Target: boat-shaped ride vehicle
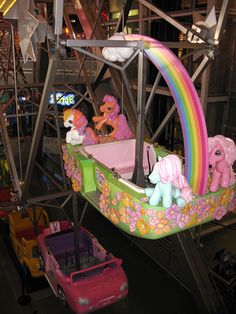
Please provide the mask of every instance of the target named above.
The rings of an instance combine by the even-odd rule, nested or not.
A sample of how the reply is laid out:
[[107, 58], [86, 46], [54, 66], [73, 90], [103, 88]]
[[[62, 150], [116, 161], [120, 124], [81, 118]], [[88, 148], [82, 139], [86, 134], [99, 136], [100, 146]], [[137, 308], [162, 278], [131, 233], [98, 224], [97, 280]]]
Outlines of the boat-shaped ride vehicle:
[[[232, 150], [227, 156], [232, 160], [230, 165], [224, 164], [228, 177], [231, 172], [232, 178], [229, 184], [219, 184], [219, 180], [223, 178], [225, 174], [218, 174], [217, 161], [212, 159], [227, 155], [226, 151], [224, 152], [222, 147], [215, 149], [209, 142], [205, 120], [200, 101], [192, 81], [184, 67], [177, 57], [165, 46], [157, 40], [141, 35], [126, 35], [126, 40], [140, 40], [144, 42], [144, 53], [160, 72], [165, 80], [173, 96], [180, 120], [184, 142], [184, 174], [193, 192], [193, 199], [180, 207], [174, 199], [170, 206], [164, 207], [161, 201], [155, 205], [151, 205], [143, 187], [138, 184], [132, 179], [138, 157], [142, 159], [143, 174], [147, 177], [159, 157], [163, 157], [173, 154], [160, 145], [147, 142], [141, 142], [141, 155], [136, 155], [139, 134], [133, 139], [90, 145], [75, 145], [67, 144], [63, 145], [63, 153], [64, 163], [67, 175], [71, 180], [73, 190], [81, 193], [84, 198], [96, 208], [109, 220], [116, 226], [129, 234], [146, 239], [158, 239], [210, 221], [215, 219], [219, 220], [228, 212], [234, 210], [236, 205], [235, 190], [235, 176], [232, 171], [232, 164], [236, 158], [235, 144], [228, 140], [232, 145]], [[211, 162], [213, 171], [208, 170]], [[217, 187], [212, 187], [213, 182]], [[209, 157], [211, 153], [213, 157]]]

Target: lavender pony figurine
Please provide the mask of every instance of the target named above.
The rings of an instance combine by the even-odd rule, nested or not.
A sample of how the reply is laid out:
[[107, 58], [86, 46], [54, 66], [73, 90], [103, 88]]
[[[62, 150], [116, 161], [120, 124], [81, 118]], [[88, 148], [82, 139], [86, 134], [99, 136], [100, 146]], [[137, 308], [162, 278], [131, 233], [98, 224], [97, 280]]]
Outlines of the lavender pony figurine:
[[163, 158], [159, 158], [159, 161], [155, 164], [152, 172], [149, 177], [151, 183], [156, 184], [154, 188], [146, 188], [145, 191], [146, 195], [151, 198], [149, 198], [149, 205], [155, 206], [162, 200], [163, 207], [170, 208], [172, 204], [173, 197], [179, 207], [185, 207], [186, 203], [191, 201], [193, 197], [192, 191], [186, 179], [182, 174], [182, 170], [181, 161], [179, 157], [175, 155], [169, 155]]
[[220, 186], [226, 188], [235, 183], [235, 175], [232, 168], [233, 164], [236, 159], [236, 146], [233, 140], [229, 138], [225, 137], [221, 135], [216, 135], [216, 136], [208, 138], [209, 158], [209, 163], [211, 167], [211, 179], [210, 188], [209, 188], [211, 192], [216, 192]]

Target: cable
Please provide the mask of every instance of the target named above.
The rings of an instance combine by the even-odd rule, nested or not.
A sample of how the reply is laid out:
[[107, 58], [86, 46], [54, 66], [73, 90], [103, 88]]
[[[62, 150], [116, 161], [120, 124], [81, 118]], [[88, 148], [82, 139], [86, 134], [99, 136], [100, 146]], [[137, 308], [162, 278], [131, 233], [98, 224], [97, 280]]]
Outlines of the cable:
[[215, 221], [211, 221], [210, 223], [224, 227], [224, 228], [236, 231], [236, 228], [231, 227], [220, 223]]

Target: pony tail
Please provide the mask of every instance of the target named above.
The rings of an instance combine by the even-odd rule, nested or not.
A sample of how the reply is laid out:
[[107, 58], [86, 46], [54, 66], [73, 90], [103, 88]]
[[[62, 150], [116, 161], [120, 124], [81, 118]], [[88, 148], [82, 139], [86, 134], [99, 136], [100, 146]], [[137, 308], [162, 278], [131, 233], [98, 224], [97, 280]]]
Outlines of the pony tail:
[[193, 195], [192, 190], [187, 181], [184, 175], [180, 174], [176, 179], [174, 183], [177, 188], [181, 189], [181, 195], [186, 202], [190, 202], [193, 198]]
[[173, 183], [175, 187], [180, 188], [178, 189], [182, 189], [187, 186], [188, 186], [188, 183], [185, 177], [181, 174], [179, 174], [175, 179]]
[[189, 187], [191, 186], [186, 186], [181, 190], [181, 194], [182, 198], [187, 202], [190, 202], [193, 198], [193, 193], [191, 188]]

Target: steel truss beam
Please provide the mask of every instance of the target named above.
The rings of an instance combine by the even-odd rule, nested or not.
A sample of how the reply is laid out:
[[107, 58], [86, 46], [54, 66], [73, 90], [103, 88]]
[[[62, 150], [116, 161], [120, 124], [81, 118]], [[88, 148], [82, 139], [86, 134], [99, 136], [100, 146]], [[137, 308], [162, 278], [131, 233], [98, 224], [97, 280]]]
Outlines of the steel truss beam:
[[[89, 76], [87, 72], [86, 68], [84, 65], [84, 59], [83, 61], [78, 53], [76, 53], [76, 57], [78, 62], [80, 65], [80, 69], [78, 75], [78, 79], [79, 79], [81, 71], [83, 72], [84, 78], [85, 79], [88, 92], [92, 100], [92, 102], [93, 108], [95, 113], [98, 114], [99, 111], [97, 101], [96, 96], [92, 87], [90, 83]], [[66, 9], [64, 15], [65, 22], [69, 30], [70, 34], [72, 38], [75, 38], [75, 35], [70, 21], [69, 14]]]
[[134, 244], [148, 256], [170, 276], [180, 284], [194, 299], [199, 314], [227, 314], [227, 311], [221, 297], [216, 292], [210, 282], [207, 269], [202, 257], [200, 250], [196, 243], [194, 242], [190, 231], [188, 230], [176, 234], [169, 237], [156, 240], [147, 243], [146, 240], [133, 237], [127, 234], [124, 235]]
[[12, 183], [15, 191], [18, 191], [19, 197], [21, 197], [22, 190], [21, 192], [21, 186], [17, 171], [13, 154], [7, 130], [4, 113], [3, 113], [1, 105], [0, 107], [0, 125], [2, 136], [2, 140], [6, 156], [9, 163], [10, 170], [11, 176], [12, 174], [13, 181]]
[[[132, 2], [132, 0], [126, 0], [123, 6], [123, 10], [116, 25], [115, 32], [116, 33], [121, 32], [123, 29], [123, 25], [125, 25], [128, 18], [128, 15], [131, 8]], [[95, 90], [103, 78], [108, 68], [108, 66], [107, 64], [103, 64], [93, 84], [93, 87]]]
[[227, 314], [227, 311], [220, 297], [216, 292], [212, 286], [210, 282], [206, 266], [203, 262], [202, 258], [198, 251], [198, 249], [191, 236], [189, 231], [178, 233], [171, 238], [172, 242], [175, 246], [179, 262], [182, 266], [184, 270], [183, 277], [186, 281], [186, 283], [190, 288], [197, 305], [200, 314]]
[[[97, 39], [102, 39], [104, 40], [108, 38], [101, 24], [97, 25], [93, 32], [93, 26], [96, 19], [94, 12], [94, 8], [95, 2], [89, 2], [85, 0], [80, 0], [80, 6], [77, 5], [77, 1], [72, 0], [75, 10], [83, 28], [87, 38], [91, 38], [92, 32], [94, 36], [93, 37]], [[129, 124], [133, 130], [136, 122], [136, 118], [131, 106], [129, 98], [125, 90], [123, 96], [121, 91], [123, 90], [122, 85], [122, 81], [121, 77], [114, 67], [109, 69], [111, 76], [111, 78], [115, 86], [116, 90], [122, 99], [123, 101], [124, 107], [129, 118]], [[122, 30], [123, 26], [122, 23], [125, 25], [132, 2], [132, 0], [125, 0], [123, 7], [123, 18], [120, 19], [117, 25], [116, 31]], [[92, 86], [93, 90], [95, 90], [101, 81], [105, 74], [107, 70], [107, 66], [105, 63], [100, 70], [99, 75]]]
[[143, 166], [143, 149], [144, 135], [144, 131], [145, 119], [143, 118], [145, 115], [145, 84], [146, 82], [144, 73], [146, 73], [145, 69], [144, 54], [144, 50], [140, 49], [138, 57], [138, 82], [137, 105], [137, 117], [136, 134], [135, 157], [135, 165], [131, 181], [137, 185], [145, 188], [146, 183], [145, 182], [145, 178]]
[[53, 193], [46, 195], [39, 196], [28, 198], [27, 202], [28, 204], [32, 204], [40, 202], [43, 202], [48, 200], [52, 200], [64, 197], [69, 196], [73, 193], [71, 190], [66, 190], [68, 191], [64, 191]]
[[156, 6], [155, 6], [148, 1], [144, 0], [139, 0], [139, 2], [150, 10], [155, 13], [159, 16], [165, 20], [170, 24], [176, 28], [184, 34], [191, 33], [195, 36], [196, 36], [203, 41], [211, 45], [215, 45], [215, 42], [211, 39], [206, 39], [205, 37], [198, 33], [194, 30], [190, 28], [185, 27], [185, 26], [174, 18], [167, 14]]
[[33, 171], [33, 168], [35, 163], [42, 132], [47, 111], [50, 97], [51, 89], [55, 79], [57, 67], [58, 59], [57, 54], [53, 54], [50, 58], [44, 87], [40, 104], [33, 136], [32, 143], [29, 155], [24, 181], [24, 185], [22, 193], [22, 197], [21, 200], [23, 204], [26, 203]]

